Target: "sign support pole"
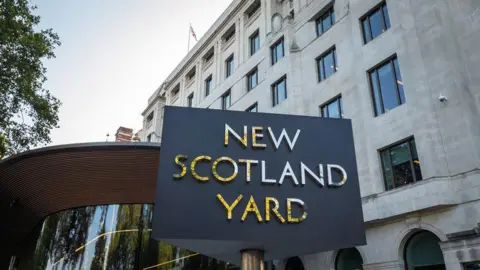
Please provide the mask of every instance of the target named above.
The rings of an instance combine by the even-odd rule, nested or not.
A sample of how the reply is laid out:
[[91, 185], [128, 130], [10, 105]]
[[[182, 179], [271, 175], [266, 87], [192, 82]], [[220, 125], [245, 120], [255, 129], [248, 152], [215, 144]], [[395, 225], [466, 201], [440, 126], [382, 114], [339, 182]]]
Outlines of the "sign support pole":
[[264, 263], [263, 265], [264, 257], [264, 252], [265, 251], [252, 249], [253, 250], [242, 250], [241, 253], [241, 270], [264, 270]]

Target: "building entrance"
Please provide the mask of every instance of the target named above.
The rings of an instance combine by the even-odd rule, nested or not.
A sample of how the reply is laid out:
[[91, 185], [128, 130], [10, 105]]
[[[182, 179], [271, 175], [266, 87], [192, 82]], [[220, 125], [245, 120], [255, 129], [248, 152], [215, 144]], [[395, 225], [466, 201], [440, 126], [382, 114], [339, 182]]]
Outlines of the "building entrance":
[[404, 252], [405, 268], [407, 270], [442, 270], [446, 269], [442, 252], [439, 245], [440, 239], [434, 234], [428, 231], [420, 231], [411, 236], [411, 238], [407, 242]]

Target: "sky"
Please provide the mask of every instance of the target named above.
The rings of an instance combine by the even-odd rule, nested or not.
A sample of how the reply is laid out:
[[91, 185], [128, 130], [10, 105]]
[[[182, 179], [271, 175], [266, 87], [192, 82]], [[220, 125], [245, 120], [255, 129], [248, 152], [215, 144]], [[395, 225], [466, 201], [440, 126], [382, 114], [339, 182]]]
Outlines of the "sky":
[[[190, 22], [199, 40], [233, 0], [144, 0], [138, 1], [116, 0], [86, 0], [76, 1], [54, 0], [30, 0], [31, 4], [39, 7], [34, 13], [41, 16], [40, 29], [52, 28], [59, 36], [62, 45], [55, 50], [56, 58], [44, 61], [48, 80], [43, 86], [63, 102], [59, 112], [60, 128], [51, 131], [52, 145], [75, 143], [106, 141], [106, 133], [110, 134], [109, 141], [113, 140], [114, 134], [119, 126], [131, 127], [136, 131], [142, 128], [142, 112], [148, 104], [148, 99], [170, 73], [187, 54]], [[192, 36], [190, 48], [196, 43]]]

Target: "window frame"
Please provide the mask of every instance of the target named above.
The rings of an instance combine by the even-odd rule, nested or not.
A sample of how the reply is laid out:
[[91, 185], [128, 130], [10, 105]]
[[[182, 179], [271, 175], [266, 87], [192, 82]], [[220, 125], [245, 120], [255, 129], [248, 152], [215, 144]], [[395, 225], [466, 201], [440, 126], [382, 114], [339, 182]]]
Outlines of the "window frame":
[[[248, 107], [245, 111], [248, 112], [258, 112], [258, 102], [255, 102], [255, 103]], [[253, 108], [255, 108], [255, 111], [252, 111]]]
[[[339, 94], [320, 105], [320, 112], [321, 118], [338, 119], [344, 119], [343, 110], [343, 98], [341, 94]], [[339, 118], [334, 118], [328, 116], [326, 118], [323, 113], [323, 109], [326, 108], [335, 101], [340, 101], [338, 104]], [[328, 113], [328, 110], [327, 111]]]
[[[410, 185], [423, 180], [423, 175], [421, 169], [421, 165], [420, 168], [421, 179], [416, 179], [417, 177], [413, 163], [412, 146], [412, 142], [415, 144], [415, 150], [417, 154], [417, 159], [420, 160], [418, 153], [418, 149], [416, 149], [417, 144], [414, 136], [410, 136], [379, 149], [378, 153], [380, 160], [380, 165], [382, 169], [382, 176], [384, 184], [384, 191], [396, 190], [395, 189]], [[397, 186], [395, 185], [393, 167], [391, 159], [391, 152], [390, 154], [391, 149], [396, 147], [407, 142], [408, 148], [409, 160], [410, 168], [412, 171], [413, 182], [403, 185]], [[388, 189], [388, 185], [386, 180], [386, 174], [383, 157], [383, 153], [388, 150], [388, 164], [390, 167], [390, 176], [392, 180], [393, 188]]]
[[[225, 78], [227, 78], [231, 76], [233, 74], [234, 70], [234, 53], [232, 53], [225, 61], [226, 66], [225, 67]], [[232, 64], [230, 72], [229, 71], [229, 64], [231, 60], [231, 64]]]
[[[315, 59], [316, 63], [317, 75], [317, 82], [321, 82], [329, 78], [335, 74], [338, 70], [338, 63], [336, 50], [336, 46], [334, 45], [327, 50]], [[333, 53], [333, 63], [334, 67], [333, 68], [334, 70], [333, 74], [328, 77], [326, 77], [325, 73], [325, 69], [324, 60], [326, 56], [330, 54], [331, 53]], [[319, 74], [321, 71], [319, 68], [319, 63], [320, 61], [323, 67], [323, 74]], [[323, 79], [322, 76], [322, 75], [323, 75]]]
[[[248, 92], [254, 89], [258, 86], [259, 82], [258, 71], [258, 66], [254, 67], [249, 73], [248, 72], [246, 76], [247, 78], [247, 92]], [[253, 74], [255, 74], [256, 72], [256, 85], [253, 87], [251, 87], [250, 81]]]
[[[397, 100], [398, 104], [395, 108], [400, 106], [406, 103], [406, 97], [403, 104], [401, 99], [400, 92], [399, 81], [397, 75], [397, 70], [395, 69], [395, 65], [394, 61], [397, 60], [399, 68], [398, 72], [401, 74], [400, 66], [397, 55], [393, 54], [376, 65], [368, 70], [367, 69], [367, 74], [372, 102], [374, 112], [374, 116], [377, 117], [386, 113], [385, 107], [383, 99], [382, 90], [380, 84], [380, 79], [378, 74], [378, 70], [386, 65], [390, 64], [393, 72]], [[381, 112], [377, 113], [375, 94], [373, 83], [371, 76], [372, 73], [375, 73], [376, 77], [377, 85], [379, 93], [379, 98], [381, 106]], [[403, 89], [404, 95], [405, 97], [405, 89]], [[403, 84], [403, 77], [402, 79], [402, 86]]]
[[[333, 3], [330, 3], [329, 5], [325, 7], [325, 8], [315, 20], [315, 31], [318, 38], [329, 30], [335, 25], [336, 21], [335, 12]], [[323, 20], [326, 16], [327, 14], [330, 19], [330, 23], [331, 25], [327, 30], [323, 29]], [[320, 34], [319, 29], [319, 25], [321, 25], [322, 32]]]
[[[221, 97], [222, 105], [221, 103], [222, 109], [222, 110], [226, 110], [230, 107], [231, 107], [232, 102], [231, 101], [231, 89], [228, 89], [224, 94], [223, 93]], [[228, 97], [229, 104], [226, 104], [226, 98]]]
[[[377, 4], [363, 15], [359, 18], [360, 26], [361, 24], [362, 33], [362, 37], [364, 44], [364, 45], [370, 42], [378, 37], [389, 29], [391, 28], [391, 22], [389, 22], [389, 26], [387, 28], [387, 23], [385, 17], [384, 7], [386, 7], [388, 13], [388, 7], [386, 1], [384, 0]], [[370, 18], [373, 14], [377, 12], [378, 11], [382, 12], [381, 13], [381, 18], [383, 28], [384, 26], [382, 33], [375, 37], [373, 37], [372, 32], [372, 27]], [[370, 36], [370, 40], [367, 40], [366, 33], [364, 25], [364, 21], [368, 21], [368, 28]], [[389, 20], [390, 19], [390, 15], [388, 15]]]
[[[249, 40], [249, 44], [250, 56], [252, 56], [259, 51], [260, 51], [260, 33], [259, 29], [257, 29], [250, 35]], [[253, 50], [255, 46], [255, 41], [258, 37], [258, 46], [257, 50], [253, 51]]]
[[261, 8], [261, 1], [254, 1], [250, 7], [246, 10], [247, 19], [251, 19]]
[[193, 108], [193, 103], [194, 93], [191, 93], [187, 98], [187, 106], [191, 108], [192, 106]]
[[[271, 47], [270, 45], [271, 53], [271, 64], [272, 66], [279, 62], [281, 60], [285, 57], [285, 51], [284, 36], [281, 36]], [[278, 45], [279, 45], [282, 44], [282, 57], [279, 59], [277, 59], [276, 58], [276, 49]], [[277, 60], [275, 61], [274, 61], [275, 59]]]
[[154, 111], [152, 110], [147, 116], [146, 118], [147, 122], [148, 123], [149, 123], [153, 120], [154, 116]]
[[[271, 85], [272, 101], [272, 107], [274, 107], [280, 104], [288, 98], [287, 83], [287, 77], [288, 76], [284, 75], [276, 81]], [[277, 90], [278, 92], [278, 85], [283, 81], [284, 81], [285, 87], [285, 99], [280, 102], [278, 100], [278, 95]]]
[[204, 83], [205, 87], [205, 97], [207, 97], [210, 93], [212, 89], [211, 89], [212, 87], [213, 77], [214, 76], [210, 75], [205, 79]]

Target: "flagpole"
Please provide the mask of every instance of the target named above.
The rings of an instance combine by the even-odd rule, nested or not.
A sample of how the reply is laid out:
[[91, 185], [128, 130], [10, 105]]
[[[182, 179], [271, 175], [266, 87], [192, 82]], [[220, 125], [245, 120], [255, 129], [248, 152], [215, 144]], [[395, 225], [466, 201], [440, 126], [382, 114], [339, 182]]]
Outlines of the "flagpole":
[[188, 44], [187, 55], [190, 49], [190, 43], [191, 29], [191, 22], [188, 30], [189, 32], [188, 40]]

